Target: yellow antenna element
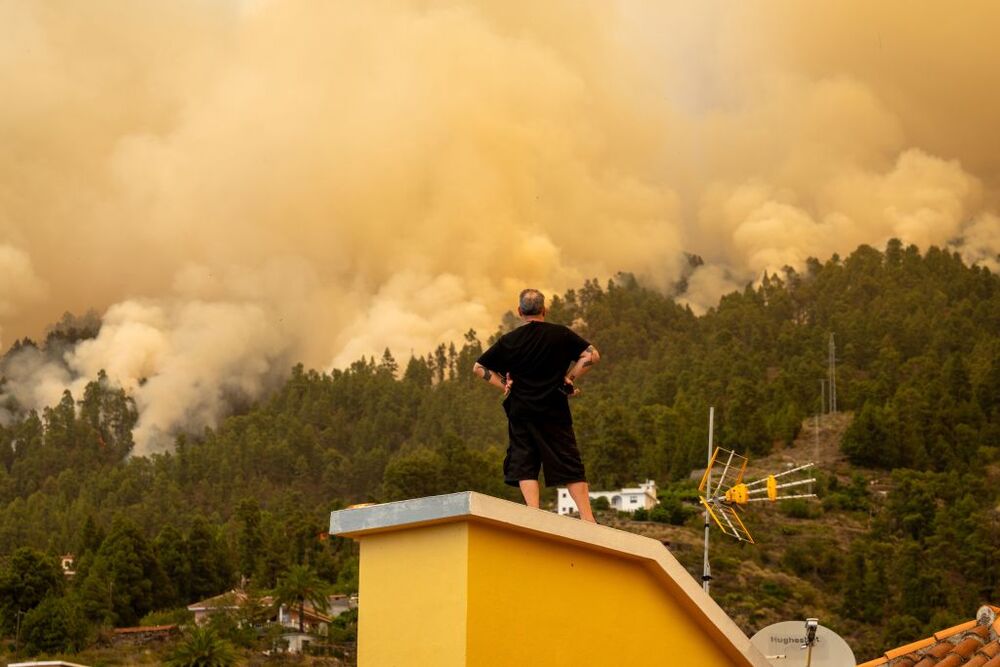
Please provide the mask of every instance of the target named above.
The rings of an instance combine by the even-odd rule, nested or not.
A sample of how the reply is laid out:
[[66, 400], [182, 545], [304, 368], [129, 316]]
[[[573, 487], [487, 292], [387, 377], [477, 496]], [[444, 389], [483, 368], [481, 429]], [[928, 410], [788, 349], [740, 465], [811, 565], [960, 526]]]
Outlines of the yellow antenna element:
[[705, 489], [708, 479], [709, 474], [711, 470], [715, 463], [717, 457], [719, 453], [719, 449], [717, 447], [711, 458], [704, 474], [700, 482], [698, 489], [699, 491], [703, 491]]
[[[812, 467], [812, 462], [750, 482], [742, 482], [748, 463], [748, 458], [730, 450], [716, 448], [698, 488], [701, 502], [714, 522], [723, 533], [739, 540], [754, 543], [754, 539], [739, 516], [738, 509], [752, 502], [771, 502], [796, 498], [816, 497], [814, 493], [800, 494], [788, 494], [787, 489], [813, 483], [816, 478], [796, 479], [793, 476]], [[786, 476], [788, 481], [777, 481]]]
[[710, 516], [724, 534], [734, 537], [739, 540], [754, 543], [754, 539], [742, 521], [739, 517], [735, 507], [724, 504], [712, 504], [704, 498], [700, 498], [701, 502], [706, 508]]
[[735, 504], [743, 505], [747, 503], [749, 499], [748, 489], [746, 484], [741, 483], [735, 485], [725, 492], [725, 498], [727, 502]]

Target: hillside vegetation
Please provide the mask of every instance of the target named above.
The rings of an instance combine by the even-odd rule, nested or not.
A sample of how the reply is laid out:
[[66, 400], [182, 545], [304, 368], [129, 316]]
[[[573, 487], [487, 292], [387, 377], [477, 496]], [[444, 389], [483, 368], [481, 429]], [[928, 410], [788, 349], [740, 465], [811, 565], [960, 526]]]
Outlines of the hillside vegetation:
[[[1000, 597], [1000, 278], [940, 249], [920, 250], [891, 241], [884, 252], [863, 245], [845, 259], [810, 260], [803, 273], [787, 270], [724, 298], [702, 317], [624, 274], [604, 285], [592, 282], [551, 300], [549, 320], [570, 324], [599, 348], [605, 361], [585, 379], [573, 411], [580, 445], [594, 487], [612, 487], [652, 477], [663, 486], [663, 506], [650, 523], [621, 521], [624, 527], [666, 538], [691, 572], [700, 572], [700, 520], [692, 505], [691, 471], [704, 465], [709, 406], [716, 406], [716, 443], [751, 455], [758, 469], [815, 456], [811, 418], [819, 409], [819, 380], [825, 377], [829, 334], [837, 336], [839, 414], [824, 418], [817, 502], [791, 502], [752, 513], [757, 547], [715, 540], [713, 594], [748, 633], [775, 620], [815, 615], [850, 639], [860, 659], [970, 617], [980, 603]], [[399, 367], [390, 350], [328, 374], [297, 366], [274, 395], [204, 432], [177, 438], [174, 452], [130, 458], [136, 406], [104, 377], [40, 414], [5, 405], [11, 417], [0, 428], [0, 634], [10, 635], [22, 611], [22, 637], [34, 653], [73, 650], [88, 644], [100, 626], [136, 624], [156, 610], [170, 609], [228, 589], [244, 576], [259, 589], [272, 589], [292, 566], [304, 564], [342, 592], [356, 589], [357, 556], [351, 543], [323, 536], [329, 510], [360, 501], [380, 501], [470, 489], [512, 498], [499, 472], [507, 437], [498, 392], [473, 376], [470, 368], [486, 341], [471, 330], [462, 345], [442, 346]], [[54, 568], [56, 554], [77, 553], [79, 574], [67, 584]], [[39, 346], [24, 340], [16, 348], [66, 345], [57, 334]], [[509, 313], [497, 333], [515, 325]]]

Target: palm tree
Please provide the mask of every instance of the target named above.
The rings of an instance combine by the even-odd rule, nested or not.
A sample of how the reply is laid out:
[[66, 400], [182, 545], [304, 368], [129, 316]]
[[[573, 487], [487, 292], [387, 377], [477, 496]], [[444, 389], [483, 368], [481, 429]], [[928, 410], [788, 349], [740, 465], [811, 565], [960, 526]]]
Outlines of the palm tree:
[[328, 605], [328, 597], [330, 586], [324, 581], [308, 566], [300, 565], [292, 565], [286, 574], [279, 579], [275, 594], [275, 601], [278, 605], [285, 604], [298, 604], [299, 616], [299, 631], [304, 633], [304, 606], [307, 601], [316, 609], [325, 612]]
[[237, 657], [235, 649], [231, 643], [221, 638], [213, 629], [206, 627], [195, 627], [191, 631], [185, 642], [178, 646], [168, 659], [167, 664], [171, 667], [228, 667], [236, 663]]

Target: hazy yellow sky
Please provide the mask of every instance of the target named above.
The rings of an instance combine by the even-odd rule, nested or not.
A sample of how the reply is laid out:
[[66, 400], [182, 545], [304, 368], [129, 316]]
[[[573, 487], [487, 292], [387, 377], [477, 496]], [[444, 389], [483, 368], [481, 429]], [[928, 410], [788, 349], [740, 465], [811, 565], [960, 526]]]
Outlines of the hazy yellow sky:
[[199, 394], [187, 377], [252, 393], [293, 358], [326, 368], [390, 346], [401, 358], [458, 337], [471, 326], [488, 333], [525, 284], [556, 292], [624, 269], [664, 288], [678, 278], [685, 250], [706, 258], [683, 298], [699, 309], [711, 305], [722, 292], [770, 270], [897, 237], [922, 246], [951, 244], [969, 259], [998, 267], [1000, 182], [1000, 49], [993, 33], [1000, 22], [1000, 2], [625, 2], [558, 0], [511, 2], [260, 0], [253, 2], [0, 0], [0, 346], [40, 331], [67, 310], [107, 312], [101, 337], [71, 353], [64, 373], [37, 384], [39, 402], [101, 369], [138, 394], [149, 423], [166, 429], [195, 404], [209, 422], [221, 398]]

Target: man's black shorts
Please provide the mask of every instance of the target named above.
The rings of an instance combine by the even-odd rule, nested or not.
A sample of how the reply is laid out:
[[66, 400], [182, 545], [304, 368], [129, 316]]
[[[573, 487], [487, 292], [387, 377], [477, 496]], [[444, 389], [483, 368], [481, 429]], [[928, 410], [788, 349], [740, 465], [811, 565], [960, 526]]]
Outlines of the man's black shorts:
[[544, 469], [545, 484], [550, 487], [586, 480], [585, 470], [576, 443], [572, 423], [558, 420], [520, 420], [508, 419], [509, 445], [504, 462], [505, 483], [517, 487], [520, 480], [537, 480], [540, 469]]

